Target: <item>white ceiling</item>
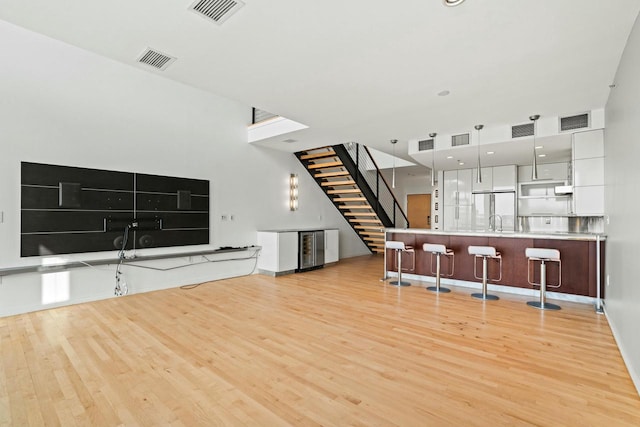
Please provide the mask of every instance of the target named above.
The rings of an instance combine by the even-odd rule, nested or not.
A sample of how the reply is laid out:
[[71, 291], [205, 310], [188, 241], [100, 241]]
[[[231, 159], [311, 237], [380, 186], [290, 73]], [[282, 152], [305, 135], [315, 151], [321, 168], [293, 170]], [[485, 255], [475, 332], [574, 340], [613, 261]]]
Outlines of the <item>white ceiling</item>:
[[[334, 0], [312, 1], [290, 0], [243, 0], [247, 4], [220, 26], [188, 10], [194, 0], [52, 0], [0, 0], [0, 18], [93, 52], [303, 123], [310, 128], [268, 140], [272, 147], [292, 151], [307, 147], [355, 141], [388, 153], [393, 151], [389, 139], [399, 139], [395, 152], [407, 160], [407, 140], [426, 138], [429, 132], [450, 133], [471, 131], [476, 123], [491, 125], [525, 123], [529, 114], [568, 115], [604, 107], [624, 45], [640, 9], [640, 0], [469, 0], [455, 8], [444, 7], [441, 0], [405, 0], [398, 2], [367, 0]], [[164, 71], [155, 71], [135, 61], [147, 46], [178, 58]], [[298, 140], [291, 145], [280, 141], [291, 138]], [[449, 96], [437, 96], [443, 90], [451, 91]]]

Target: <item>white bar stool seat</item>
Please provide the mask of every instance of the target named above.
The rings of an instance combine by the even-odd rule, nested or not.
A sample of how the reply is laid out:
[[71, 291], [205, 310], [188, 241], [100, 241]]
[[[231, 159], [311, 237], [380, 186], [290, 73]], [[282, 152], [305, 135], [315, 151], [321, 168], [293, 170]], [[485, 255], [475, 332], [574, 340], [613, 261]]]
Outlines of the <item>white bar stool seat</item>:
[[[468, 246], [468, 252], [470, 255], [474, 255], [474, 277], [477, 279], [482, 279], [482, 293], [475, 293], [471, 294], [472, 297], [485, 300], [499, 300], [499, 297], [495, 295], [491, 295], [487, 293], [487, 284], [489, 280], [494, 281], [500, 281], [502, 272], [502, 258], [500, 252], [497, 251], [495, 247], [487, 246]], [[496, 279], [492, 279], [488, 278], [488, 258], [499, 260], [499, 277]], [[483, 273], [481, 277], [478, 276], [476, 267], [477, 263], [477, 258], [482, 258]]]
[[[413, 253], [415, 257], [415, 252], [414, 251], [412, 246], [408, 245], [401, 241], [385, 241], [385, 248], [388, 249], [395, 250], [396, 252], [397, 265], [398, 275], [398, 280], [388, 282], [392, 285], [399, 286], [409, 286], [412, 284], [410, 282], [402, 281], [402, 252], [409, 252]], [[414, 259], [415, 264], [415, 258]]]
[[[561, 266], [560, 251], [556, 249], [540, 248], [526, 248], [525, 254], [528, 259], [528, 283], [535, 286], [540, 286], [540, 301], [528, 301], [527, 305], [544, 310], [559, 310], [562, 308], [558, 305], [546, 302], [546, 288], [559, 288], [561, 285], [561, 281], [562, 273]], [[547, 285], [546, 269], [546, 262], [557, 262], [559, 266], [558, 279], [558, 285]], [[540, 283], [533, 283], [531, 276], [531, 270], [530, 263], [534, 261], [540, 261]]]
[[435, 273], [432, 267], [433, 263], [431, 260], [431, 273], [435, 275], [437, 285], [428, 287], [426, 289], [433, 292], [446, 293], [451, 292], [451, 290], [440, 286], [441, 276], [441, 256], [451, 256], [451, 265], [449, 274], [446, 276], [453, 277], [454, 265], [454, 254], [453, 250], [446, 248], [446, 246], [442, 244], [437, 244], [423, 243], [423, 251], [431, 253], [431, 257], [436, 256], [436, 268]]

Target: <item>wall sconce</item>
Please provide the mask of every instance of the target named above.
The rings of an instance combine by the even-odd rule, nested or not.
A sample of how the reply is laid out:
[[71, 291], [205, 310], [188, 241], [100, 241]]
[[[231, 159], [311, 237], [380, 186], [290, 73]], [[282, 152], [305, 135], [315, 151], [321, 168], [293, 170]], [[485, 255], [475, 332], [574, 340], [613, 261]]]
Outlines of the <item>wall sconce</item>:
[[291, 211], [296, 211], [298, 208], [298, 174], [290, 174], [289, 181], [289, 207]]

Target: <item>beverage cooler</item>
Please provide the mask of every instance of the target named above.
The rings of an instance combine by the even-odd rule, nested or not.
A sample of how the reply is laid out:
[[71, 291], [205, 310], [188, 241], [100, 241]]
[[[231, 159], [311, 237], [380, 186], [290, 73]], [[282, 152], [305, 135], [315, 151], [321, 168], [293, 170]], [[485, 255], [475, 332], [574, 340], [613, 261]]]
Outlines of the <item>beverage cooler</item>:
[[324, 231], [320, 230], [321, 231], [303, 231], [299, 232], [298, 252], [298, 267], [297, 271], [304, 271], [323, 267], [324, 263]]

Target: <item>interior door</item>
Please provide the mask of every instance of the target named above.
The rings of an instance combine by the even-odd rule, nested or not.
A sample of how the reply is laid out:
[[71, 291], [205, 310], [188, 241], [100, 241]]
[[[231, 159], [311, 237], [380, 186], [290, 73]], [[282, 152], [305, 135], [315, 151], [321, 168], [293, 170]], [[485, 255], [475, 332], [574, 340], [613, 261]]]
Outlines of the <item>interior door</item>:
[[411, 194], [407, 196], [407, 214], [409, 222], [411, 228], [431, 229], [431, 194]]

